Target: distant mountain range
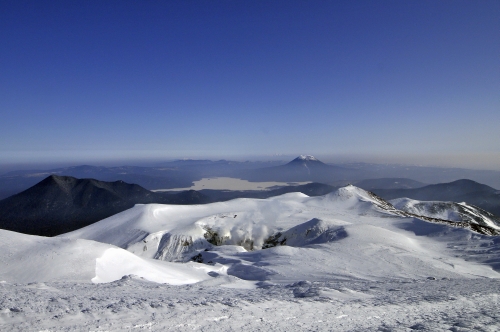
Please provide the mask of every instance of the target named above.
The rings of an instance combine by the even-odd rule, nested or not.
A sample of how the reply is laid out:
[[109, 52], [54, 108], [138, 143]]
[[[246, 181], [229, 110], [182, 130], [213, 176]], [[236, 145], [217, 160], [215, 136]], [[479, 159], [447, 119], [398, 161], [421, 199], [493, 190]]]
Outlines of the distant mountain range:
[[137, 204], [155, 203], [168, 204], [197, 204], [207, 202], [208, 198], [195, 191], [189, 191], [168, 195], [152, 192], [138, 185], [126, 183], [122, 181], [107, 182], [90, 179], [81, 179], [65, 176], [51, 175], [34, 186], [20, 193], [0, 201], [0, 228], [33, 235], [52, 236], [75, 230], [130, 208]]
[[[78, 178], [91, 178], [102, 181], [123, 181], [137, 184], [149, 190], [191, 187], [194, 181], [212, 177], [230, 177], [255, 181], [282, 181], [287, 182], [308, 181], [328, 184], [337, 187], [352, 183], [369, 190], [374, 189], [384, 189], [415, 188], [426, 183], [443, 183], [465, 178], [487, 184], [500, 189], [500, 172], [496, 171], [472, 170], [453, 168], [445, 168], [382, 164], [353, 163], [338, 165], [326, 164], [312, 156], [302, 155], [287, 163], [280, 161], [256, 162], [242, 162], [223, 160], [180, 160], [159, 164], [153, 167], [126, 166], [110, 167], [84, 165], [46, 170], [26, 170], [10, 172], [0, 176], [0, 200], [27, 189], [52, 174], [62, 176], [70, 176]], [[390, 184], [391, 179], [397, 180]]]

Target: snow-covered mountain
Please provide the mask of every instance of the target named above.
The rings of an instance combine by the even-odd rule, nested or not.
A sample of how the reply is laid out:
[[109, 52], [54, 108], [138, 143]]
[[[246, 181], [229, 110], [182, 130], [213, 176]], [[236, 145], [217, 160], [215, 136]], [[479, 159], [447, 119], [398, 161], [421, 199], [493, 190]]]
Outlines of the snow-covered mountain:
[[[350, 185], [323, 196], [311, 197], [296, 192], [263, 200], [253, 199], [236, 199], [231, 201], [191, 206], [178, 206], [153, 204], [140, 205], [82, 229], [61, 236], [66, 238], [94, 240], [118, 246], [142, 258], [176, 262], [195, 261], [226, 266], [228, 274], [244, 279], [255, 280], [294, 280], [298, 277], [312, 279], [334, 274], [338, 277], [372, 278], [386, 276], [434, 275], [453, 276], [459, 271], [444, 261], [456, 266], [467, 265], [481, 275], [497, 275], [490, 267], [463, 262], [455, 259], [452, 253], [443, 261], [443, 254], [446, 250], [446, 239], [451, 233], [470, 238], [470, 231], [464, 229], [462, 223], [414, 214], [396, 209], [393, 205], [374, 194]], [[422, 221], [431, 222], [440, 240], [415, 236]], [[307, 272], [296, 267], [304, 264], [308, 266]], [[490, 231], [492, 227], [484, 226], [486, 230]], [[336, 266], [334, 273], [330, 267]]]

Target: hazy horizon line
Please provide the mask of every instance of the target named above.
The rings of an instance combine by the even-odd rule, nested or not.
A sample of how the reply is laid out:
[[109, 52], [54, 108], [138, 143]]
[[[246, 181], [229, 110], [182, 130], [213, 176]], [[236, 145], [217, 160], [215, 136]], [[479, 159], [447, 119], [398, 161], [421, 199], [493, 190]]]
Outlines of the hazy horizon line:
[[[156, 157], [152, 156], [120, 157], [110, 155], [109, 158], [104, 158], [102, 153], [85, 157], [63, 157], [60, 152], [49, 154], [44, 158], [40, 158], [40, 154], [34, 153], [30, 159], [28, 152], [20, 158], [0, 158], [0, 172], [4, 173], [9, 171], [33, 169], [47, 170], [57, 168], [85, 165], [111, 167], [124, 166], [133, 166], [154, 167], [158, 164], [181, 160], [209, 160], [213, 161], [224, 160], [239, 162], [275, 162], [279, 161], [288, 162], [300, 155], [313, 155], [321, 161], [330, 164], [341, 164], [360, 163], [417, 167], [453, 168], [490, 171], [500, 171], [500, 153], [487, 154], [483, 153], [467, 154], [428, 154], [398, 155], [376, 154], [336, 154], [314, 153], [284, 153], [253, 155], [234, 154], [208, 155], [165, 156], [160, 154]], [[0, 157], [4, 154], [0, 152]]]

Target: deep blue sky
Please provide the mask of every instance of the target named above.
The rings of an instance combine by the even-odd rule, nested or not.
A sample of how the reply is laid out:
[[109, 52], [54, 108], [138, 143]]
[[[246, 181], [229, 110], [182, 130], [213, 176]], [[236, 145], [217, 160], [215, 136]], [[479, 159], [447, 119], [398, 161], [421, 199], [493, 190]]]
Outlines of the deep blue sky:
[[349, 158], [363, 161], [424, 163], [500, 169], [500, 1], [286, 1], [0, 1], [0, 163], [55, 162], [98, 162], [106, 159], [177, 158], [190, 157], [243, 159], [254, 156], [314, 154], [331, 161]]

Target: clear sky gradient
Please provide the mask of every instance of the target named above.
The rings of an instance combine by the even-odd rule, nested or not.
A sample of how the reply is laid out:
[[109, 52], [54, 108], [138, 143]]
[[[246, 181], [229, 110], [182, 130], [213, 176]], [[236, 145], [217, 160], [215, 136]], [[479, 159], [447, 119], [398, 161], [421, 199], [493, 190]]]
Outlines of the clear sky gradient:
[[101, 160], [123, 159], [214, 158], [244, 159], [254, 156], [313, 154], [331, 162], [350, 159], [362, 161], [401, 162], [500, 169], [500, 1], [257, 1], [0, 1], [0, 163], [67, 162], [97, 163]]

